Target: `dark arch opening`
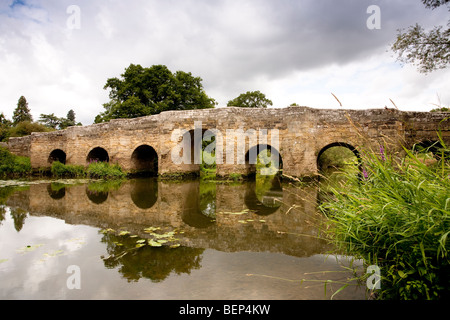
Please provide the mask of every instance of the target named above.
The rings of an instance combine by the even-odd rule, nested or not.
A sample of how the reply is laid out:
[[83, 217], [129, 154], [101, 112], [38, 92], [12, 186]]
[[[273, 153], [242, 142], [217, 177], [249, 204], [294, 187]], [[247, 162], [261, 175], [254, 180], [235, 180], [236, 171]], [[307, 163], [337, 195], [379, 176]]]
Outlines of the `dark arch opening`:
[[336, 142], [328, 145], [322, 148], [319, 153], [317, 157], [317, 167], [320, 173], [324, 168], [321, 158], [325, 151], [329, 150], [330, 148], [337, 147], [343, 147], [349, 149], [353, 154], [356, 157], [358, 166], [360, 166], [361, 162], [361, 158], [359, 153], [357, 149], [351, 145], [346, 143], [340, 142]]
[[[260, 171], [267, 170], [267, 172], [262, 171], [262, 174], [267, 175], [272, 172], [277, 171], [273, 174], [278, 174], [282, 171], [283, 165], [282, 157], [277, 149], [267, 144], [260, 144], [250, 147], [246, 154], [245, 158], [247, 169], [247, 176], [255, 176], [257, 172], [258, 157], [262, 154], [268, 155], [265, 160], [265, 163], [262, 164], [263, 169], [260, 168]], [[267, 150], [271, 153], [262, 152]]]
[[157, 176], [158, 172], [158, 156], [154, 148], [148, 145], [141, 145], [134, 150], [132, 154], [131, 158], [134, 174], [140, 175], [151, 176]]
[[48, 158], [48, 161], [51, 165], [54, 161], [59, 161], [60, 163], [65, 164], [66, 162], [66, 153], [60, 149], [54, 149], [50, 154]]
[[109, 162], [109, 157], [108, 153], [105, 149], [100, 147], [96, 147], [90, 151], [86, 159], [86, 160], [88, 163], [95, 162]]

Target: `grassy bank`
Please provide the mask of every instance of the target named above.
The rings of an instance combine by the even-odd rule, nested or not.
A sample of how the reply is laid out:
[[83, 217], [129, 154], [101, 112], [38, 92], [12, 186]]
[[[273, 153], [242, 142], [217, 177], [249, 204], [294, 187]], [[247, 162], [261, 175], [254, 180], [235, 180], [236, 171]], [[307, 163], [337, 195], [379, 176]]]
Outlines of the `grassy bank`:
[[376, 290], [376, 297], [380, 299], [445, 299], [450, 297], [450, 261], [449, 257], [450, 245], [449, 237], [450, 231], [450, 170], [449, 159], [442, 158], [429, 166], [421, 158], [406, 149], [407, 157], [403, 160], [391, 158], [384, 153], [386, 146], [381, 146], [379, 151], [366, 152], [362, 173], [359, 177], [353, 174], [349, 175], [342, 186], [331, 188], [331, 194], [320, 207], [329, 219], [329, 230], [331, 237], [337, 246], [343, 253], [363, 259], [366, 265], [377, 265], [381, 271], [380, 289]]

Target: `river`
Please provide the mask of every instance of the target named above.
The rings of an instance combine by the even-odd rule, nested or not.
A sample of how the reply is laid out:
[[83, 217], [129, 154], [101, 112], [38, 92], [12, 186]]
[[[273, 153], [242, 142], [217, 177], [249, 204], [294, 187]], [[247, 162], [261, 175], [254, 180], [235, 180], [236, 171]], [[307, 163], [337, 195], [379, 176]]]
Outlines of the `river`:
[[[362, 263], [349, 257], [339, 255], [324, 237], [325, 217], [317, 210], [318, 188], [316, 184], [297, 186], [276, 179], [260, 182], [235, 182], [191, 180], [185, 181], [168, 181], [151, 178], [141, 178], [113, 182], [78, 180], [44, 180], [3, 184], [0, 190], [0, 299], [264, 299], [305, 300], [337, 299], [358, 300], [367, 299], [365, 284], [357, 285], [351, 266], [362, 272]], [[350, 285], [333, 296], [345, 283]]]

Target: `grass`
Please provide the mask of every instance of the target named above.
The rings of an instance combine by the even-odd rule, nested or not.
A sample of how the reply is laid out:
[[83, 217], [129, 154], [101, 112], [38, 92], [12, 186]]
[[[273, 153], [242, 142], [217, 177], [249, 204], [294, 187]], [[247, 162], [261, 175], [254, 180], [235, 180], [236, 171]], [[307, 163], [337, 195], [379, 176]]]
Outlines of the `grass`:
[[440, 160], [428, 165], [423, 161], [423, 156], [419, 156], [405, 149], [407, 156], [405, 160], [389, 157], [385, 152], [386, 146], [382, 146], [379, 151], [365, 153], [362, 175], [351, 174], [337, 187], [330, 188], [331, 193], [319, 208], [329, 217], [329, 234], [332, 240], [343, 253], [363, 259], [366, 265], [378, 265], [381, 270], [381, 288], [375, 293], [378, 299], [445, 299], [450, 297], [450, 261], [449, 257], [450, 245], [449, 237], [450, 231], [450, 161], [442, 156]]

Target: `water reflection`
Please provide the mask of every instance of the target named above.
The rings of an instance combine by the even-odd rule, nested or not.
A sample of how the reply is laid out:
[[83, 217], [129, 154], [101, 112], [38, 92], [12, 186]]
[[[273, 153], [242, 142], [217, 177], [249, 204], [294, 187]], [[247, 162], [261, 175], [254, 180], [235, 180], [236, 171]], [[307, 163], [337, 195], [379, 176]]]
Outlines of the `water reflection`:
[[[329, 252], [330, 248], [327, 242], [322, 238], [320, 226], [323, 218], [317, 211], [317, 199], [318, 189], [316, 185], [298, 187], [282, 183], [279, 179], [228, 184], [224, 182], [205, 182], [198, 180], [178, 182], [158, 181], [154, 177], [110, 182], [97, 182], [73, 184], [53, 183], [34, 184], [20, 189], [0, 188], [0, 238], [10, 239], [11, 243], [0, 243], [3, 253], [0, 259], [11, 260], [11, 264], [23, 266], [17, 278], [29, 273], [26, 266], [32, 264], [31, 258], [41, 261], [43, 256], [50, 260], [54, 253], [63, 248], [67, 264], [80, 265], [92, 281], [82, 284], [97, 293], [98, 279], [109, 292], [117, 292], [116, 297], [124, 297], [122, 291], [108, 286], [111, 278], [110, 269], [116, 270], [126, 282], [135, 283], [140, 279], [148, 279], [147, 283], [165, 287], [167, 292], [177, 291], [176, 297], [189, 298], [181, 287], [194, 287], [199, 298], [247, 298], [246, 293], [262, 293], [257, 298], [273, 289], [274, 294], [286, 292], [284, 284], [279, 282], [273, 287], [273, 280], [248, 277], [247, 273], [259, 273], [294, 279], [304, 272], [316, 271], [319, 262], [311, 262], [310, 268], [304, 271], [306, 260]], [[24, 242], [18, 246], [23, 246], [45, 243], [35, 254], [19, 255], [15, 252], [19, 240]], [[90, 230], [83, 237], [91, 240], [79, 255], [76, 250], [71, 253], [75, 242], [82, 243], [81, 225], [87, 225]], [[7, 224], [15, 229], [16, 239], [1, 228], [7, 211], [9, 215]], [[299, 287], [296, 283], [286, 298], [296, 298]], [[60, 272], [44, 261], [42, 271]], [[53, 234], [55, 246], [64, 245], [50, 251], [49, 234]], [[60, 282], [54, 285], [48, 284], [47, 293], [56, 292]], [[190, 276], [168, 280], [173, 274]], [[150, 241], [162, 239], [158, 246], [152, 246]], [[67, 273], [60, 275], [63, 285], [67, 279]], [[164, 291], [145, 289], [152, 294]], [[100, 231], [108, 228], [114, 231], [104, 233]], [[9, 249], [10, 255], [6, 257], [4, 248]], [[10, 291], [19, 289], [12, 283]], [[323, 293], [323, 287], [318, 287], [317, 292]], [[84, 288], [83, 292], [89, 295], [91, 291]], [[10, 269], [8, 275], [16, 272]], [[305, 292], [304, 297], [312, 297]], [[7, 267], [9, 262], [2, 264]]]
[[132, 200], [137, 207], [141, 209], [148, 209], [153, 207], [157, 201], [158, 197], [158, 184], [156, 179], [135, 179], [130, 182], [131, 186], [131, 192], [130, 192]]
[[[196, 180], [179, 182], [167, 181], [159, 181], [153, 177], [111, 182], [96, 182], [74, 185], [36, 184], [21, 192], [15, 193], [6, 201], [14, 213], [17, 207], [33, 215], [45, 215], [58, 218], [72, 224], [86, 224], [101, 228], [125, 229], [145, 237], [143, 229], [149, 226], [168, 226], [185, 230], [179, 243], [191, 247], [212, 248], [229, 252], [243, 250], [281, 252], [301, 256], [324, 252], [327, 246], [326, 241], [320, 238], [320, 221], [323, 217], [317, 211], [317, 187], [313, 185], [301, 188], [282, 184], [278, 178], [261, 182], [228, 183], [206, 182]], [[18, 224], [25, 219], [19, 214], [15, 214]]]
[[190, 274], [191, 270], [201, 268], [201, 255], [205, 249], [197, 248], [181, 247], [174, 249], [167, 247], [155, 248], [148, 246], [136, 248], [136, 238], [125, 235], [122, 236], [109, 233], [105, 233], [101, 240], [107, 247], [108, 257], [102, 257], [105, 265], [109, 269], [116, 268], [129, 282], [133, 281], [137, 281], [141, 278], [147, 278], [154, 282], [159, 282], [167, 278], [172, 272], [178, 274], [184, 273]]
[[283, 193], [282, 186], [280, 180], [278, 176], [262, 176], [262, 177], [253, 182], [249, 183], [246, 190], [245, 197], [245, 203], [248, 208], [254, 211], [259, 215], [265, 216], [270, 215], [278, 211], [281, 206], [283, 197]]

